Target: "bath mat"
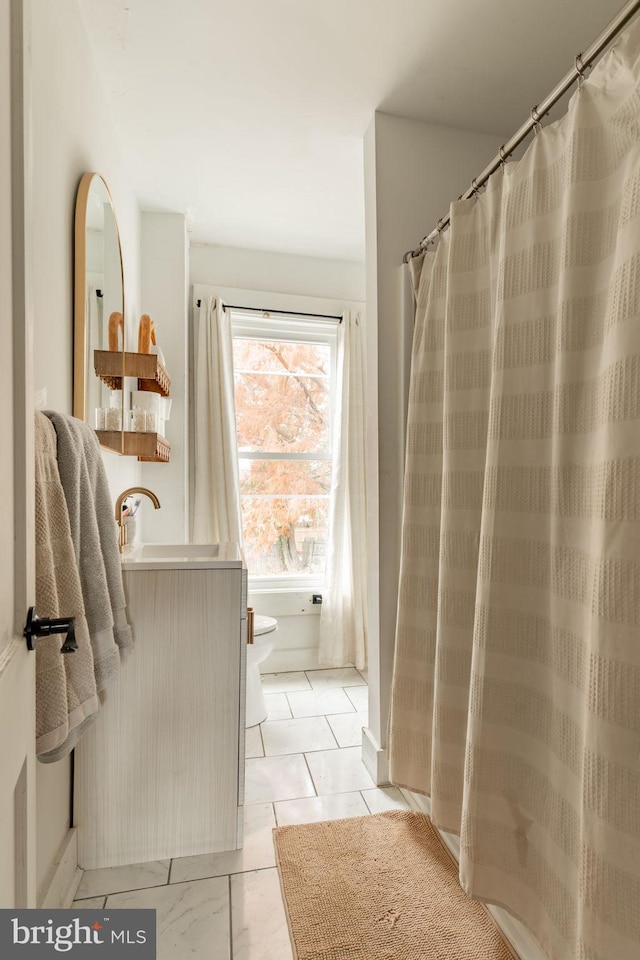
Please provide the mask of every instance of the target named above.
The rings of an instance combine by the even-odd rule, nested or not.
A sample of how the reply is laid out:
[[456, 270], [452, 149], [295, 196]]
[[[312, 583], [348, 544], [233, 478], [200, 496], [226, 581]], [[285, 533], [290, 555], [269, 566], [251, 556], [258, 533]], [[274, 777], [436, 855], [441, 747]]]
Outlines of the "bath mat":
[[277, 861], [295, 960], [513, 960], [515, 956], [484, 907], [466, 896], [459, 884], [457, 867], [427, 816], [409, 811], [391, 811], [371, 816], [275, 828], [274, 833]]

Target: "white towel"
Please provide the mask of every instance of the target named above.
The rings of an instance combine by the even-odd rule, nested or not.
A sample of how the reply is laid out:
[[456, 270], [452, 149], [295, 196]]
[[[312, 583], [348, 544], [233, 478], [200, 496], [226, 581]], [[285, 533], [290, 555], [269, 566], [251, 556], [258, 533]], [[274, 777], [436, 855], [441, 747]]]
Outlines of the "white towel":
[[40, 638], [36, 644], [36, 752], [41, 762], [53, 762], [69, 754], [83, 732], [94, 720], [99, 708], [92, 654], [66, 504], [56, 461], [56, 434], [49, 420], [41, 412], [35, 412], [35, 483], [36, 575], [36, 611], [39, 617], [74, 617], [77, 651], [63, 655], [60, 651], [64, 639], [62, 635]]
[[121, 657], [128, 653], [132, 643], [131, 631], [126, 619], [126, 609], [116, 523], [105, 469], [96, 434], [86, 423], [69, 415], [46, 411], [54, 426], [58, 440], [58, 466], [68, 508], [72, 536], [80, 577], [95, 666], [97, 687], [100, 692], [118, 674]]

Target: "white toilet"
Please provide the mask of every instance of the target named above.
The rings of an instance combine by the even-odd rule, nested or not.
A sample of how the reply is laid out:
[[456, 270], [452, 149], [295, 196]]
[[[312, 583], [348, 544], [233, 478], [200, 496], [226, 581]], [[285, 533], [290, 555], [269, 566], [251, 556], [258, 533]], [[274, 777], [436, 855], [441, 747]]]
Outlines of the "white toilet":
[[246, 687], [246, 727], [252, 727], [265, 720], [267, 713], [259, 670], [259, 664], [263, 662], [272, 651], [275, 643], [275, 632], [279, 625], [275, 618], [262, 615], [254, 614], [253, 632], [254, 642], [247, 644]]

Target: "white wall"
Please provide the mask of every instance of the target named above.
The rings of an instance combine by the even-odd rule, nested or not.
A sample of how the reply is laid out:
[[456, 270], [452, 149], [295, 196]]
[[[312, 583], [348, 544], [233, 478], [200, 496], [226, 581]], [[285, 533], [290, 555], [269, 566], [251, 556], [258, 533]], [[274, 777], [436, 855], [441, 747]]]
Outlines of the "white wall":
[[[129, 326], [138, 309], [139, 247], [139, 214], [136, 200], [128, 185], [110, 112], [96, 72], [76, 0], [57, 0], [53, 2], [32, 1], [31, 46], [33, 151], [34, 261], [32, 273], [34, 318], [34, 381], [36, 389], [47, 388], [47, 407], [70, 413], [72, 408], [73, 262], [73, 233], [75, 194], [81, 175], [88, 170], [102, 173], [111, 191], [120, 229], [125, 269], [126, 313]], [[52, 765], [37, 764], [37, 882], [41, 887], [69, 827], [70, 797], [70, 763], [68, 759]], [[136, 480], [139, 472], [135, 460], [106, 455], [112, 488], [118, 490]]]
[[252, 606], [257, 614], [274, 617], [278, 620], [278, 632], [268, 635], [273, 642], [273, 651], [259, 666], [261, 673], [296, 671], [318, 668], [319, 621], [321, 606], [313, 604], [313, 591], [248, 591], [248, 606]]
[[141, 507], [141, 524], [144, 540], [148, 542], [177, 543], [188, 541], [188, 413], [187, 390], [188, 344], [187, 308], [189, 256], [185, 217], [180, 214], [144, 212], [141, 217], [141, 313], [148, 313], [156, 325], [157, 341], [163, 352], [171, 379], [172, 416], [166, 426], [166, 435], [172, 446], [169, 463], [141, 463], [141, 482], [157, 494], [162, 506], [156, 511], [145, 498]]
[[381, 783], [388, 770], [385, 748], [392, 673], [401, 533], [405, 409], [411, 335], [410, 322], [402, 321], [401, 296], [404, 274], [401, 260], [405, 251], [415, 246], [448, 210], [450, 202], [463, 192], [493, 157], [503, 141], [497, 137], [412, 121], [377, 112], [365, 136], [366, 283], [367, 287], [369, 412], [368, 437], [378, 437], [378, 444], [370, 447], [368, 470], [373, 491], [377, 484], [377, 497], [372, 497], [369, 514], [370, 652], [369, 680], [370, 684], [369, 726], [363, 747], [364, 760]]
[[190, 272], [192, 284], [217, 284], [228, 287], [351, 301], [363, 301], [365, 293], [365, 265], [357, 262], [333, 260], [211, 245], [192, 244], [190, 252]]

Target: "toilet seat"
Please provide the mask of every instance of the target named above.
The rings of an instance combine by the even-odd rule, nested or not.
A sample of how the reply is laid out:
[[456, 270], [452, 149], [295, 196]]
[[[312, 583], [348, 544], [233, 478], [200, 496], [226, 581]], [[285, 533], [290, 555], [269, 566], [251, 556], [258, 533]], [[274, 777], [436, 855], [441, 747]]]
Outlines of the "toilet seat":
[[263, 635], [271, 632], [277, 629], [278, 623], [275, 618], [259, 614], [254, 616], [254, 630], [253, 628], [254, 637]]

